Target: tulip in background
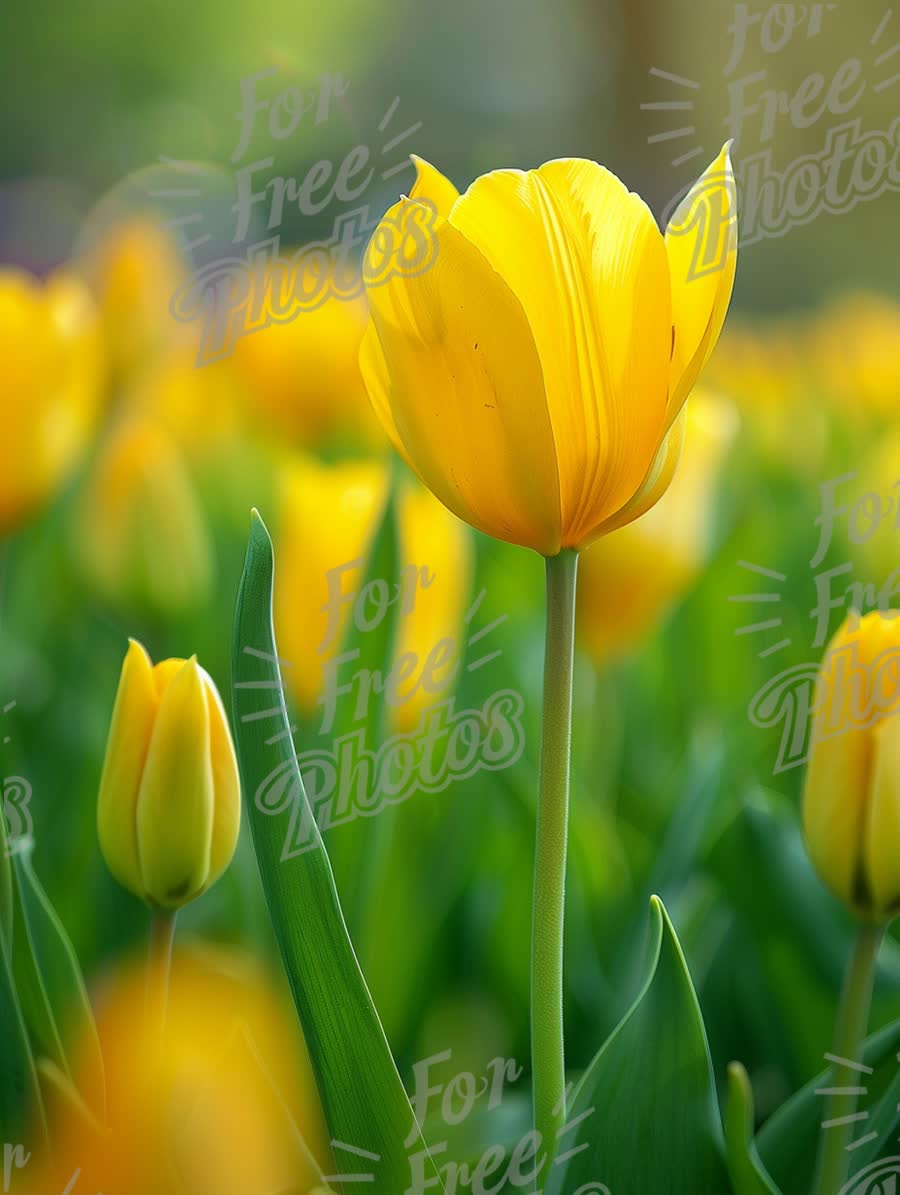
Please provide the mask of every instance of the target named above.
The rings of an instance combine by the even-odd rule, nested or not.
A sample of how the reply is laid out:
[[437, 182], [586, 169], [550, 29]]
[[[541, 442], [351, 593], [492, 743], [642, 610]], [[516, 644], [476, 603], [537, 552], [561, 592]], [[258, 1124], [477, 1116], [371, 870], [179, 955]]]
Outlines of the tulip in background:
[[[371, 315], [359, 358], [372, 403], [393, 445], [429, 489], [458, 517], [494, 538], [531, 548], [547, 558], [547, 623], [532, 935], [532, 1056], [535, 1129], [546, 1144], [554, 1140], [567, 1120], [563, 1021], [563, 949], [577, 553], [647, 512], [671, 484], [685, 435], [684, 404], [719, 337], [730, 301], [736, 265], [737, 225], [735, 185], [727, 146], [681, 202], [663, 236], [645, 203], [598, 163], [579, 159], [557, 159], [531, 171], [498, 170], [478, 178], [463, 195], [438, 171], [418, 158], [415, 187], [384, 218], [402, 226], [409, 204], [428, 204], [437, 215], [432, 227], [438, 251], [430, 268], [416, 275], [396, 274], [367, 287]], [[364, 263], [364, 275], [380, 239], [377, 228]]]
[[288, 322], [270, 324], [241, 337], [235, 345], [233, 360], [238, 379], [242, 382], [247, 409], [261, 425], [279, 437], [287, 436], [292, 446], [308, 449], [345, 444], [360, 448], [378, 448], [383, 444], [383, 435], [368, 403], [359, 363], [359, 350], [367, 320], [367, 304], [361, 294], [354, 298], [341, 298], [333, 294], [317, 307], [296, 312]]
[[42, 283], [23, 272], [0, 269], [0, 357], [2, 361], [3, 436], [0, 445], [0, 535], [6, 533], [48, 501], [77, 464], [86, 449], [101, 409], [104, 377], [103, 347], [98, 313], [87, 289], [74, 277], [58, 273]]
[[[281, 651], [291, 665], [284, 677], [301, 712], [314, 716], [325, 686], [326, 664], [341, 651], [352, 607], [352, 598], [364, 584], [366, 558], [387, 497], [390, 472], [386, 462], [367, 460], [329, 466], [303, 456], [286, 465], [281, 478], [277, 540], [278, 562], [274, 602], [276, 632]], [[399, 579], [385, 578], [393, 588], [399, 582], [397, 660], [406, 652], [416, 655], [416, 666], [400, 689], [400, 696], [411, 695], [388, 711], [395, 730], [413, 731], [424, 708], [447, 697], [450, 693], [430, 694], [416, 683], [431, 652], [443, 638], [459, 644], [472, 567], [471, 546], [466, 528], [425, 489], [405, 482], [398, 490], [398, 520], [403, 567]], [[347, 685], [354, 671], [350, 663], [337, 680]], [[340, 616], [332, 627], [332, 611], [340, 609]]]
[[205, 603], [211, 591], [214, 573], [214, 559], [210, 533], [192, 481], [176, 442], [157, 421], [142, 414], [127, 414], [110, 432], [92, 468], [77, 515], [75, 546], [87, 577], [106, 600], [128, 611], [172, 617]]
[[234, 749], [226, 715], [214, 682], [195, 660], [169, 659], [153, 665], [144, 648], [132, 639], [124, 662], [114, 709], [101, 782], [97, 817], [100, 845], [109, 868], [117, 880], [156, 911], [174, 911], [201, 895], [226, 870], [236, 847], [240, 824], [240, 786]]
[[[900, 911], [900, 634], [900, 610], [861, 616], [852, 612], [829, 644], [818, 677], [803, 805], [803, 826], [809, 856], [826, 885], [861, 919], [856, 945], [848, 967], [836, 1027], [834, 1056], [854, 1061], [866, 1032], [878, 949], [887, 923]], [[846, 1176], [850, 1120], [840, 1130], [823, 1134], [815, 1195], [830, 1195], [839, 1190]], [[828, 1119], [837, 1121], [854, 1115], [856, 1100], [851, 1090], [833, 1094]], [[835, 1080], [851, 1082], [851, 1072], [837, 1065]]]
[[735, 408], [728, 401], [704, 392], [693, 395], [687, 413], [686, 445], [674, 481], [658, 503], [640, 519], [598, 541], [584, 553], [580, 562], [577, 620], [578, 639], [599, 666], [607, 662], [611, 656], [634, 648], [694, 584], [700, 573], [708, 551], [716, 485], [720, 469], [737, 433], [738, 420]]

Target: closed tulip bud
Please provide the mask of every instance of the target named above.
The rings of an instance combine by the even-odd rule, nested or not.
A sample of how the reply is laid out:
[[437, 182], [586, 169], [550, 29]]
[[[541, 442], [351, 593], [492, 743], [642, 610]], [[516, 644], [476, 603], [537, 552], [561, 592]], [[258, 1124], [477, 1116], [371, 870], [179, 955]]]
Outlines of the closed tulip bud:
[[88, 290], [74, 278], [58, 273], [43, 284], [23, 272], [0, 269], [0, 358], [2, 362], [3, 435], [0, 439], [0, 535], [43, 505], [67, 478], [85, 450], [99, 414], [103, 389], [103, 356], [99, 317]]
[[206, 519], [184, 460], [174, 440], [153, 420], [141, 416], [128, 418], [112, 431], [93, 468], [80, 509], [77, 530], [78, 553], [88, 579], [107, 600], [126, 609], [169, 617], [203, 604], [210, 592], [214, 570], [213, 550]]
[[[434, 494], [459, 517], [485, 533], [552, 557], [567, 549], [578, 550], [640, 516], [656, 502], [671, 481], [683, 436], [682, 407], [718, 339], [729, 306], [737, 254], [735, 186], [727, 146], [685, 198], [662, 235], [645, 203], [598, 163], [577, 159], [554, 160], [533, 171], [497, 170], [477, 179], [463, 195], [427, 163], [417, 161], [418, 177], [410, 195], [390, 210], [373, 235], [364, 265], [371, 314], [360, 362], [373, 405], [396, 449]], [[384, 246], [395, 244], [394, 260], [384, 267]]]
[[154, 908], [175, 910], [202, 894], [226, 869], [235, 851], [240, 825], [240, 784], [236, 759], [225, 711], [213, 681], [194, 659], [168, 659], [154, 666], [144, 648], [132, 639], [123, 666], [113, 714], [98, 802], [98, 834], [105, 860], [116, 880]]
[[723, 460], [737, 432], [737, 414], [730, 402], [697, 392], [689, 401], [685, 447], [672, 485], [654, 507], [641, 518], [595, 543], [584, 553], [579, 567], [578, 628], [580, 642], [600, 665], [613, 654], [630, 649], [646, 636], [695, 582], [707, 556], [716, 482]]
[[816, 688], [812, 736], [803, 803], [803, 824], [808, 853], [825, 884], [863, 919], [886, 922], [900, 910], [900, 665], [900, 612], [874, 612], [862, 618], [852, 613], [831, 641], [821, 666]]

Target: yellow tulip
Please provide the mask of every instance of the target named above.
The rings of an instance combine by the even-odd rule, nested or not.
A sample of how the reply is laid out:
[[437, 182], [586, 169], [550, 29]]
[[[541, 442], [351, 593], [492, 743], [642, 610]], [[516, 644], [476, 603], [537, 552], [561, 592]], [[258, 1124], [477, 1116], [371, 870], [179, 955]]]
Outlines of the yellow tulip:
[[203, 893], [226, 869], [235, 851], [240, 823], [240, 784], [236, 759], [225, 711], [213, 681], [194, 659], [167, 659], [154, 667], [145, 649], [132, 639], [124, 662], [111, 724], [98, 801], [98, 830], [101, 848], [111, 872], [120, 883], [154, 908], [177, 909]]
[[174, 239], [151, 217], [136, 217], [115, 225], [92, 247], [84, 262], [85, 272], [92, 284], [101, 309], [115, 378], [119, 382], [135, 376], [167, 346], [197, 341], [197, 329], [177, 321], [170, 311], [170, 303], [185, 276], [185, 266]]
[[809, 856], [825, 883], [846, 904], [867, 920], [886, 920], [900, 910], [900, 720], [900, 611], [850, 615], [832, 640], [823, 659], [816, 688], [815, 713], [803, 804], [803, 825]]
[[78, 552], [88, 578], [106, 599], [145, 612], [171, 616], [204, 602], [210, 592], [215, 564], [209, 531], [192, 482], [176, 444], [166, 432], [148, 417], [129, 415], [112, 431], [94, 466], [78, 513]]
[[58, 273], [43, 284], [22, 271], [0, 270], [0, 356], [2, 360], [3, 435], [0, 441], [0, 533], [7, 531], [46, 502], [67, 478], [85, 450], [97, 420], [103, 396], [103, 350], [99, 316], [88, 291], [73, 277]]
[[[285, 679], [300, 710], [314, 714], [326, 685], [326, 664], [341, 651], [353, 605], [353, 597], [363, 584], [367, 554], [387, 497], [388, 469], [384, 462], [345, 462], [331, 467], [303, 457], [292, 462], [282, 477], [276, 548], [277, 561], [274, 602], [275, 627], [281, 653], [293, 665], [285, 670]], [[446, 657], [436, 680], [449, 682], [458, 659], [462, 621], [471, 572], [471, 547], [466, 529], [426, 491], [411, 485], [399, 489], [398, 517], [403, 565], [399, 578], [384, 579], [401, 586], [397, 598], [398, 640], [395, 659], [414, 655], [390, 713], [394, 727], [406, 731], [414, 728], [423, 708], [449, 694], [431, 695], [418, 683], [431, 651], [444, 639], [452, 640], [455, 648]], [[345, 684], [352, 678], [352, 665], [339, 678]]]
[[696, 580], [706, 557], [717, 474], [736, 433], [737, 415], [731, 403], [704, 393], [696, 393], [688, 403], [686, 440], [683, 455], [672, 485], [652, 510], [636, 521], [597, 542], [584, 553], [579, 566], [578, 627], [580, 641], [599, 664], [616, 652], [632, 648], [651, 629]]
[[594, 161], [554, 160], [533, 171], [497, 170], [478, 179], [462, 197], [434, 168], [418, 160], [416, 186], [385, 218], [382, 237], [377, 229], [365, 261], [369, 274], [383, 243], [426, 203], [435, 211], [428, 268], [401, 271], [399, 257], [391, 276], [367, 285], [371, 316], [360, 357], [372, 403], [397, 450], [441, 501], [463, 520], [491, 535], [553, 557], [564, 549], [578, 549], [644, 513], [666, 489], [677, 462], [683, 428], [680, 411], [719, 335], [729, 304], [736, 262], [736, 195], [727, 146], [681, 203], [663, 237], [645, 203]]
[[247, 408], [268, 429], [288, 438], [296, 447], [313, 448], [339, 442], [374, 448], [385, 441], [368, 401], [359, 366], [359, 349], [366, 326], [367, 306], [361, 294], [355, 298], [343, 299], [333, 295], [316, 308], [301, 310], [288, 322], [271, 324], [238, 339], [232, 359], [244, 389]]
[[74, 1063], [72, 1079], [91, 1107], [102, 1106], [105, 1085], [108, 1123], [93, 1127], [62, 1094], [60, 1081], [45, 1087], [53, 1151], [36, 1152], [24, 1169], [13, 1174], [12, 1195], [97, 1195], [265, 1195], [277, 1191], [311, 1192], [320, 1178], [306, 1150], [333, 1174], [322, 1115], [299, 1030], [288, 1001], [252, 959], [236, 952], [205, 949], [175, 954], [166, 1026], [162, 1038], [145, 1016], [146, 978], [142, 965], [105, 975], [96, 995], [97, 1026], [106, 1076], [99, 1078], [80, 1061], [94, 1056], [90, 1040], [66, 1043]]
[[811, 358], [819, 366], [821, 390], [833, 396], [851, 417], [858, 418], [865, 414], [893, 418], [900, 414], [900, 305], [885, 296], [863, 292], [848, 294], [834, 301], [817, 320], [813, 330]]

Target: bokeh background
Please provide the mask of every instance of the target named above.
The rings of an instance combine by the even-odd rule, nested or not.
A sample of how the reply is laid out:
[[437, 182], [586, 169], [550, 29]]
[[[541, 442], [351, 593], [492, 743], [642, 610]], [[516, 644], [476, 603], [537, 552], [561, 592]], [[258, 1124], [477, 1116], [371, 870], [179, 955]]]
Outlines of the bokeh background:
[[[768, 53], [754, 24], [740, 66], [728, 77], [735, 11], [722, 3], [584, 2], [337, 3], [323, 6], [148, 3], [132, 8], [88, 0], [73, 7], [18, 6], [3, 15], [0, 123], [0, 410], [11, 428], [41, 406], [51, 412], [41, 438], [63, 444], [40, 494], [4, 504], [0, 647], [3, 773], [30, 785], [35, 865], [93, 985], [144, 946], [147, 913], [107, 875], [95, 838], [95, 804], [110, 713], [128, 635], [140, 638], [155, 659], [196, 652], [230, 703], [231, 624], [252, 505], [273, 530], [282, 585], [276, 630], [300, 680], [290, 686], [300, 752], [322, 746], [314, 700], [322, 663], [315, 623], [324, 571], [367, 550], [391, 475], [405, 495], [410, 486], [369, 415], [355, 358], [366, 315], [363, 302], [337, 303], [242, 340], [227, 360], [196, 368], [197, 326], [174, 321], [167, 304], [187, 274], [269, 235], [258, 218], [238, 247], [232, 241], [241, 79], [272, 67], [258, 91], [335, 87], [322, 123], [306, 113], [291, 137], [274, 143], [261, 117], [242, 163], [274, 155], [272, 172], [300, 179], [320, 159], [338, 162], [358, 143], [389, 168], [416, 151], [463, 187], [482, 171], [576, 154], [602, 161], [642, 194], [659, 217], [727, 139], [733, 80], [766, 73], [747, 95], [774, 88], [792, 95], [817, 71], [827, 87], [847, 58], [860, 58], [859, 101], [846, 115], [826, 111], [800, 128], [779, 108], [768, 140], [760, 112], [746, 116], [735, 165], [770, 148], [777, 170], [823, 149], [828, 131], [859, 116], [862, 130], [889, 130], [897, 114], [896, 58], [877, 62], [897, 39], [880, 4], [846, 2], [806, 17], [781, 51]], [[782, 724], [760, 729], [747, 718], [752, 697], [784, 668], [815, 663], [816, 574], [849, 561], [850, 579], [882, 586], [898, 560], [896, 480], [900, 480], [900, 307], [896, 188], [742, 249], [728, 328], [705, 376], [683, 482], [645, 526], [599, 545], [584, 557], [576, 702], [567, 1011], [570, 1066], [582, 1069], [634, 997], [650, 893], [663, 895], [686, 951], [709, 1031], [716, 1076], [736, 1057], [749, 1068], [761, 1120], [821, 1067], [850, 934], [848, 919], [810, 871], [797, 830], [802, 767], [776, 772]], [[498, 1054], [527, 1060], [529, 902], [542, 657], [543, 567], [539, 558], [471, 534], [413, 490], [400, 502], [403, 551], [438, 577], [422, 616], [403, 630], [422, 653], [445, 634], [465, 641], [465, 615], [483, 589], [476, 625], [495, 627], [491, 665], [460, 674], [460, 708], [509, 687], [524, 696], [525, 751], [516, 765], [413, 798], [382, 819], [329, 835], [349, 923], [400, 1068], [445, 1049], [477, 1073]], [[253, 955], [278, 980], [278, 963], [248, 833], [228, 875], [183, 916], [183, 938]], [[825, 558], [813, 568], [822, 482], [848, 473], [841, 501], [879, 493], [885, 518], [865, 543], [840, 519]], [[315, 218], [288, 213], [277, 230], [287, 246], [329, 237], [341, 211], [366, 203], [374, 219], [412, 183], [412, 168], [373, 182], [355, 206], [333, 201]], [[59, 269], [88, 286], [97, 310], [71, 304], [64, 337], [13, 268], [43, 280]], [[900, 952], [891, 938], [882, 953], [874, 1023], [900, 1015]], [[147, 196], [184, 185], [185, 171], [170, 160], [196, 166], [194, 206]], [[0, 491], [18, 484], [2, 438]], [[731, 600], [760, 591], [779, 597], [765, 606]], [[782, 626], [740, 635], [740, 628], [771, 618]], [[671, 141], [649, 139], [682, 126], [694, 131]], [[641, 109], [664, 102], [692, 103], [692, 109]], [[749, 572], [740, 560], [785, 578]]]

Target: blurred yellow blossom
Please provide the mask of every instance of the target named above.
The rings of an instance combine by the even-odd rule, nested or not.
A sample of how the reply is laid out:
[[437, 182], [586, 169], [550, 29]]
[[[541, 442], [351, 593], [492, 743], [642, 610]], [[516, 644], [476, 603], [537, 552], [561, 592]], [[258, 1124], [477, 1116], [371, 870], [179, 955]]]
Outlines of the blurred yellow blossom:
[[385, 442], [367, 398], [357, 357], [368, 317], [364, 297], [344, 299], [331, 295], [318, 307], [300, 312], [287, 322], [271, 324], [241, 337], [234, 348], [234, 362], [245, 393], [248, 408], [265, 428], [277, 435], [286, 436], [295, 447], [310, 448], [337, 443], [373, 448]]
[[97, 822], [101, 847], [109, 868], [120, 883], [155, 908], [176, 909], [200, 895], [221, 875], [233, 857], [240, 827], [240, 783], [236, 758], [226, 715], [218, 691], [208, 674], [193, 659], [168, 659], [153, 666], [144, 648], [132, 639], [124, 662], [111, 724], [98, 801]]
[[134, 610], [172, 616], [205, 602], [210, 592], [214, 573], [213, 551], [207, 523], [181, 452], [170, 435], [153, 418], [129, 412], [110, 432], [94, 464], [76, 518], [77, 551], [88, 578], [107, 600]]
[[0, 269], [0, 351], [3, 373], [3, 435], [0, 444], [0, 533], [7, 531], [42, 505], [65, 480], [86, 449], [103, 401], [104, 359], [99, 317], [88, 290], [73, 277], [59, 272], [43, 283], [21, 271]]
[[815, 323], [813, 330], [812, 356], [817, 368], [822, 391], [834, 397], [850, 416], [875, 415], [884, 418], [897, 417], [900, 413], [900, 303], [878, 294], [858, 292], [846, 294], [829, 304]]
[[168, 307], [185, 274], [185, 265], [175, 242], [156, 219], [149, 215], [135, 217], [113, 225], [91, 246], [84, 259], [83, 268], [93, 287], [101, 308], [115, 380], [121, 382], [141, 371], [168, 345], [196, 339], [197, 333], [175, 319]]
[[[96, 992], [98, 1029], [105, 1062], [109, 1124], [92, 1129], [67, 1100], [50, 1099], [49, 1120], [55, 1148], [52, 1156], [37, 1156], [15, 1176], [11, 1195], [59, 1195], [79, 1171], [73, 1190], [110, 1195], [271, 1195], [273, 1191], [311, 1192], [321, 1181], [318, 1165], [328, 1166], [326, 1137], [307, 1059], [291, 1010], [255, 961], [235, 952], [197, 950], [175, 956], [165, 1034], [161, 1041], [144, 1016], [145, 978], [140, 966], [111, 975]], [[102, 1093], [94, 1091], [95, 1075], [79, 1065], [80, 1047], [74, 1042], [75, 1082], [90, 1106], [102, 1106]]]
[[846, 904], [866, 919], [885, 920], [900, 911], [900, 803], [900, 611], [874, 612], [862, 617], [852, 612], [831, 641], [822, 662], [817, 682], [811, 743], [803, 803], [803, 824], [808, 852], [823, 881]]
[[705, 559], [715, 501], [716, 477], [737, 432], [737, 412], [731, 403], [707, 393], [696, 393], [688, 402], [685, 448], [672, 485], [655, 506], [639, 519], [597, 542], [583, 554], [580, 566], [577, 616], [580, 642], [599, 664], [613, 653], [631, 648], [650, 632], [669, 609], [697, 579]]
[[[363, 584], [367, 553], [386, 500], [389, 476], [388, 464], [377, 461], [345, 462], [332, 466], [301, 457], [284, 469], [276, 541], [277, 560], [274, 603], [276, 633], [282, 654], [293, 663], [284, 676], [301, 711], [313, 714], [325, 687], [325, 664], [340, 652], [356, 594]], [[398, 491], [398, 515], [402, 563], [399, 580], [391, 582], [398, 605], [398, 637], [395, 660], [413, 655], [399, 690], [400, 701], [391, 709], [393, 726], [405, 730], [413, 729], [423, 708], [437, 699], [417, 684], [430, 653], [445, 638], [456, 646], [445, 662], [444, 675], [452, 675], [457, 657], [472, 565], [470, 541], [465, 527], [426, 490], [406, 483]]]

